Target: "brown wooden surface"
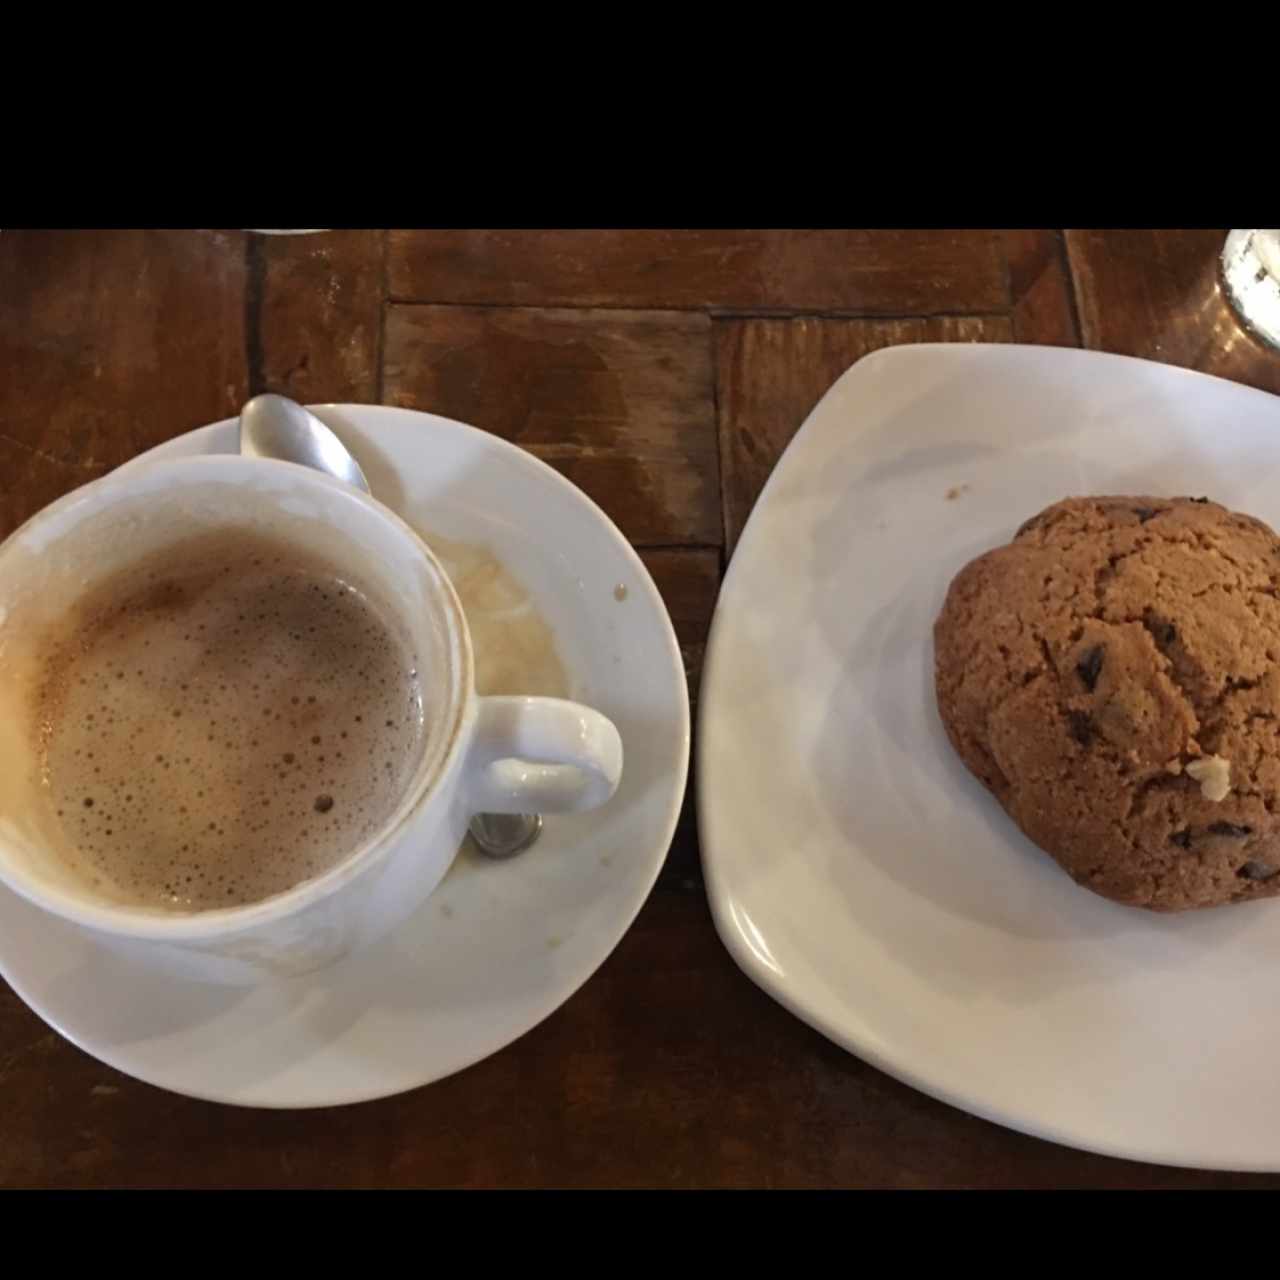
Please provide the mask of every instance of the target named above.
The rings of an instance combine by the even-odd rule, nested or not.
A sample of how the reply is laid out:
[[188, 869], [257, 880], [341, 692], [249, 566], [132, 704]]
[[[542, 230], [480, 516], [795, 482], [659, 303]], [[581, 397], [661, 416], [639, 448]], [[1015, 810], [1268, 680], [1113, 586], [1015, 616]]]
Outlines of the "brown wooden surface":
[[589, 308], [678, 308], [738, 312], [818, 311], [875, 314], [999, 311], [1010, 307], [1010, 279], [1001, 235], [979, 231], [584, 231], [391, 232], [388, 260], [390, 294], [396, 301]]
[[675, 312], [391, 305], [386, 316], [385, 402], [435, 412], [478, 425], [518, 444], [559, 469], [601, 505], [636, 545], [719, 545], [721, 541], [709, 320], [703, 315]]
[[[1149, 356], [1280, 391], [1280, 359], [1246, 337], [1222, 302], [1213, 268], [1221, 232], [710, 232], [340, 232], [268, 240], [238, 232], [1, 233], [0, 244], [0, 534], [60, 494], [162, 439], [235, 412], [249, 391], [280, 390], [307, 400], [386, 400], [470, 420], [539, 454], [587, 489], [638, 545], [671, 610], [690, 676], [696, 683], [722, 563], [781, 450], [831, 381], [859, 356], [893, 342], [981, 340], [1073, 344]], [[763, 995], [737, 970], [716, 937], [703, 895], [690, 797], [662, 878], [636, 924], [598, 974], [560, 1010], [508, 1049], [453, 1078], [392, 1100], [323, 1112], [265, 1113], [199, 1104], [129, 1080], [68, 1045], [0, 984], [0, 1186], [1280, 1186], [1280, 1178], [1159, 1169], [1055, 1147], [967, 1116], [902, 1086], [831, 1045]]]

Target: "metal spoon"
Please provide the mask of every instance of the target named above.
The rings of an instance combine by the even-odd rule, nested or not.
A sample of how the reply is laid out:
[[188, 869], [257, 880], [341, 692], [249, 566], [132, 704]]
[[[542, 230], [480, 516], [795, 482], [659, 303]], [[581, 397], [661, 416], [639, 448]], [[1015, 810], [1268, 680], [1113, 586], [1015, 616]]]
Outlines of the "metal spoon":
[[[240, 453], [245, 456], [290, 461], [325, 472], [369, 494], [371, 489], [358, 463], [325, 424], [297, 402], [279, 395], [265, 394], [254, 397], [243, 406], [240, 417]], [[479, 814], [472, 817], [468, 830], [481, 853], [499, 859], [511, 857], [533, 845], [543, 828], [542, 816], [537, 814]]]

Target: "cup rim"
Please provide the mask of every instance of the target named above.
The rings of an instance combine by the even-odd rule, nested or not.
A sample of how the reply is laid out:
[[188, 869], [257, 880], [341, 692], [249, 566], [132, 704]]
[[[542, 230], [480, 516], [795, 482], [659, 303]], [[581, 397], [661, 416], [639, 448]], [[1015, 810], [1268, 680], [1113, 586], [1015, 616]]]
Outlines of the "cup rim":
[[293, 473], [295, 483], [333, 494], [339, 501], [354, 502], [368, 509], [428, 567], [441, 597], [451, 660], [457, 673], [445, 710], [444, 748], [427, 754], [394, 811], [381, 826], [330, 869], [287, 890], [255, 902], [188, 913], [172, 913], [88, 900], [21, 874], [20, 868], [0, 862], [0, 884], [57, 917], [101, 933], [136, 940], [166, 942], [193, 942], [233, 935], [293, 916], [329, 897], [388, 858], [396, 836], [438, 793], [438, 784], [453, 768], [463, 745], [465, 720], [474, 702], [474, 653], [461, 602], [447, 573], [425, 541], [396, 513], [370, 495], [316, 469], [285, 461], [224, 454], [132, 462], [73, 490], [38, 511], [0, 543], [0, 549], [57, 517], [72, 506], [104, 496], [114, 486], [156, 473], [272, 469]]

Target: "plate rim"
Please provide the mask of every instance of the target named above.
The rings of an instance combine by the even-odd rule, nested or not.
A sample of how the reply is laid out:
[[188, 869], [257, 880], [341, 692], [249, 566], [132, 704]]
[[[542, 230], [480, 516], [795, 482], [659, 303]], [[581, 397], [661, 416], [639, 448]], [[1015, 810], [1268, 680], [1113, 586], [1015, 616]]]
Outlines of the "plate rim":
[[[571, 1000], [599, 971], [629, 933], [650, 897], [666, 863], [690, 785], [692, 736], [690, 692], [674, 623], [655, 581], [637, 551], [602, 507], [578, 486], [541, 459], [500, 436], [459, 420], [409, 407], [336, 401], [307, 404], [307, 409], [383, 417], [412, 416], [465, 435], [480, 437], [480, 448], [494, 448], [557, 484], [570, 499], [579, 503], [606, 529], [648, 594], [664, 629], [664, 655], [677, 692], [679, 757], [669, 775], [674, 779], [650, 871], [636, 890], [635, 900], [621, 908], [616, 936], [600, 950], [600, 956], [535, 1007], [521, 1030], [491, 1047], [464, 1056], [457, 1065], [407, 1084], [361, 1092], [347, 1091], [326, 1098], [301, 1101], [256, 1099], [247, 1100], [215, 1091], [182, 1087], [121, 1061], [114, 1051], [108, 1054], [80, 1039], [44, 1001], [33, 999], [4, 956], [0, 942], [0, 975], [26, 1007], [50, 1028], [89, 1057], [133, 1079], [175, 1095], [253, 1110], [298, 1111], [369, 1103], [415, 1091], [455, 1076], [507, 1049], [535, 1029]], [[112, 470], [130, 466], [191, 437], [210, 437], [237, 424], [238, 416], [202, 424], [180, 432], [130, 458]]]
[[[708, 901], [716, 932], [735, 963], [751, 981], [801, 1022], [876, 1069], [931, 1098], [1003, 1128], [1093, 1154], [1177, 1168], [1240, 1172], [1280, 1172], [1280, 1143], [1272, 1159], [1191, 1158], [1174, 1150], [1097, 1142], [1077, 1135], [1069, 1127], [1012, 1118], [992, 1107], [966, 1100], [961, 1092], [940, 1085], [891, 1052], [881, 1051], [870, 1035], [861, 1035], [806, 1006], [752, 949], [732, 915], [732, 904], [738, 900], [726, 881], [725, 860], [711, 851], [724, 845], [712, 830], [719, 822], [706, 779], [715, 768], [707, 744], [706, 723], [716, 701], [710, 687], [720, 666], [728, 624], [722, 605], [727, 589], [741, 571], [742, 552], [764, 507], [821, 419], [823, 408], [848, 379], [864, 374], [866, 367], [926, 355], [961, 360], [994, 353], [1033, 353], [1066, 362], [1107, 363], [1159, 369], [1161, 374], [1213, 382], [1235, 394], [1247, 393], [1280, 406], [1280, 396], [1217, 375], [1129, 355], [1078, 348], [1016, 343], [963, 342], [901, 343], [875, 350], [854, 361], [830, 385], [814, 405], [782, 453], [761, 490], [742, 529], [726, 569], [708, 635], [698, 693], [695, 738], [695, 795], [700, 857]], [[849, 435], [855, 437], [863, 424], [856, 424]]]

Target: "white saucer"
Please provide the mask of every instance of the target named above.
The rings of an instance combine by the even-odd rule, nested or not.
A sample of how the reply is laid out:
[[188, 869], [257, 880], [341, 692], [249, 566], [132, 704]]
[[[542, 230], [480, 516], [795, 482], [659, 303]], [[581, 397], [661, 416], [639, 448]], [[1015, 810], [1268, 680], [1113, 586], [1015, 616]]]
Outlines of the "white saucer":
[[724, 582], [707, 652], [700, 711], [699, 814], [708, 891], [719, 933], [745, 973], [798, 1016], [874, 1065], [941, 1099], [1017, 1129], [1101, 1152], [1166, 1163], [1241, 1169], [1280, 1169], [1280, 996], [1280, 900], [1165, 917], [1114, 905], [1078, 887], [1025, 838], [960, 763], [944, 736], [933, 696], [931, 627], [952, 575], [975, 554], [1009, 539], [1025, 518], [1066, 494], [1202, 494], [1280, 526], [1280, 399], [1183, 369], [1093, 352], [1010, 346], [909, 346], [867, 356], [833, 386], [786, 451], [751, 516]]
[[[549, 819], [537, 847], [509, 862], [490, 862], [465, 849], [443, 884], [412, 919], [385, 940], [321, 973], [248, 991], [190, 984], [124, 963], [98, 944], [0, 888], [0, 974], [45, 1021], [93, 1056], [126, 1073], [175, 1092], [242, 1105], [289, 1108], [335, 1105], [387, 1096], [440, 1079], [496, 1052], [535, 1026], [572, 995], [605, 960], [636, 916], [662, 866], [680, 810], [689, 762], [689, 714], [685, 674], [668, 615], [648, 572], [613, 524], [585, 495], [549, 467], [499, 438], [446, 419], [401, 409], [344, 405], [316, 410], [356, 454], [376, 495], [426, 534], [488, 546], [528, 592], [553, 631], [574, 697], [607, 713], [621, 731], [626, 755], [623, 783], [613, 801], [594, 814]], [[144, 455], [153, 458], [235, 451], [237, 425], [226, 421], [191, 432]]]

